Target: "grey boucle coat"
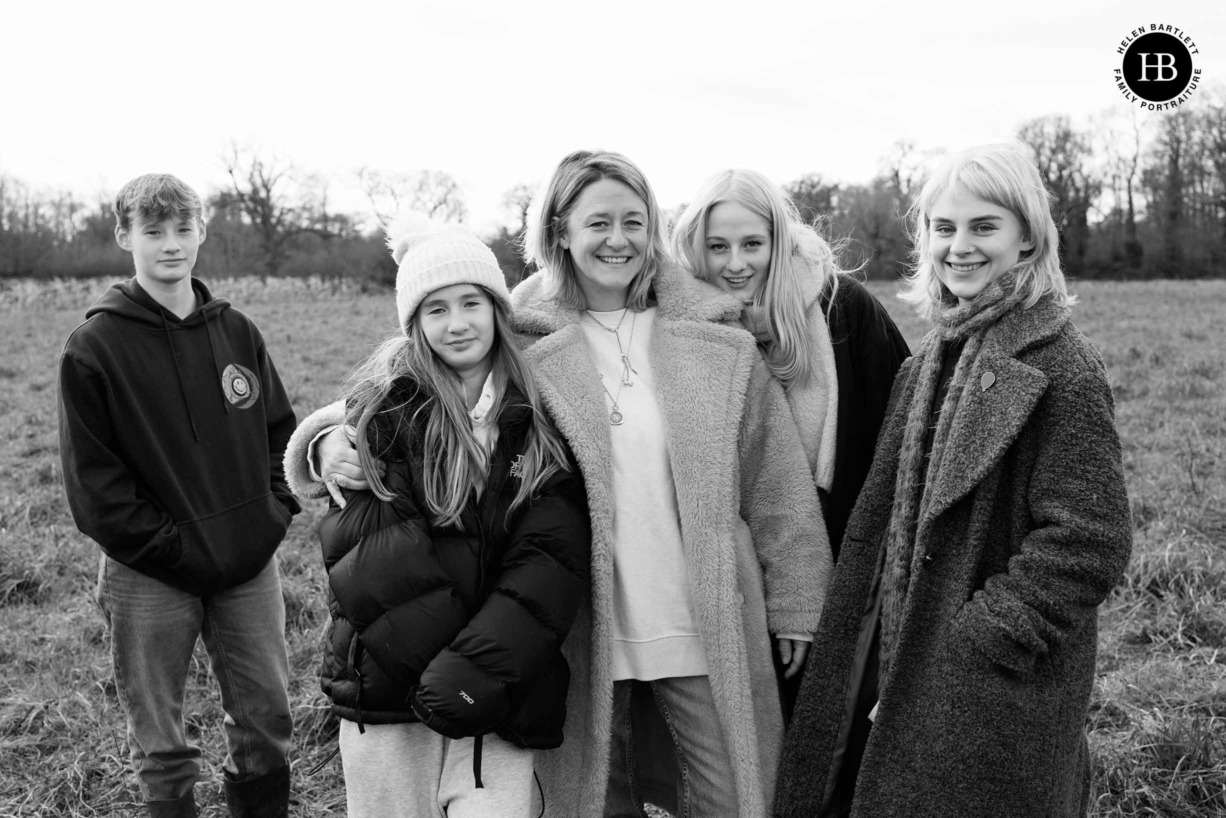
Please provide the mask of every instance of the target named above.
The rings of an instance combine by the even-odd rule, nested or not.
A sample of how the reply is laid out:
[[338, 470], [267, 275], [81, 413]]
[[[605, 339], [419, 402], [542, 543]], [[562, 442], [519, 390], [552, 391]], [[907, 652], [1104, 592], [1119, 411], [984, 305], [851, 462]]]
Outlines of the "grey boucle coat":
[[[902, 613], [895, 658], [880, 686], [880, 708], [859, 770], [852, 816], [971, 817], [1084, 815], [1090, 771], [1084, 725], [1094, 675], [1098, 607], [1121, 576], [1131, 549], [1131, 524], [1109, 386], [1100, 356], [1068, 320], [1068, 310], [1045, 301], [1027, 310], [1015, 309], [988, 331], [951, 431], [939, 482], [918, 525], [916, 551], [924, 555]], [[852, 514], [783, 755], [775, 811], [779, 816], [817, 816], [838, 763], [852, 670], [876, 614], [873, 608], [905, 423], [924, 351], [900, 369], [870, 475]]]
[[[770, 633], [807, 632], [815, 629], [830, 571], [829, 548], [811, 475], [781, 387], [769, 375], [750, 334], [729, 324], [739, 319], [740, 303], [671, 266], [658, 274], [654, 288], [659, 308], [649, 346], [667, 435], [690, 584], [708, 662], [711, 683], [734, 772], [739, 804], [728, 806], [728, 815], [767, 815], [782, 741], [782, 720], [771, 655]], [[608, 774], [613, 692], [612, 654], [613, 506], [611, 443], [604, 395], [577, 312], [561, 308], [545, 295], [545, 275], [537, 273], [513, 291], [514, 323], [530, 345], [525, 351], [550, 414], [576, 456], [585, 479], [593, 522], [591, 610], [581, 614], [563, 649], [572, 665], [565, 743], [561, 750], [538, 754], [537, 768], [542, 780], [548, 815], [601, 816]]]

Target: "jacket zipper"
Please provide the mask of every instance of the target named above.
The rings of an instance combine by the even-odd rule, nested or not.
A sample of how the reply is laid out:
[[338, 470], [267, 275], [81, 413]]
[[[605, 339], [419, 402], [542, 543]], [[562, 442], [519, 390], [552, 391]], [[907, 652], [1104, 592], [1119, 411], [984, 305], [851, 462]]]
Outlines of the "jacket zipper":
[[365, 734], [362, 702], [364, 682], [360, 668], [362, 649], [359, 637], [354, 633], [349, 659], [351, 672], [356, 682], [355, 708], [359, 733]]
[[478, 577], [477, 598], [479, 602], [484, 600], [485, 596], [485, 581], [487, 549], [485, 533], [485, 529], [479, 509], [474, 509], [474, 516], [477, 522], [479, 538], [478, 565]]

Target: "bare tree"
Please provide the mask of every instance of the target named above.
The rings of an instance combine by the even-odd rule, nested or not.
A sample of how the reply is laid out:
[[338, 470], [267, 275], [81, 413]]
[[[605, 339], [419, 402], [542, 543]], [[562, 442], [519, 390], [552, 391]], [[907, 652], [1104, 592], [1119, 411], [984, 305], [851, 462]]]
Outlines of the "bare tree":
[[216, 204], [223, 208], [235, 208], [256, 231], [260, 242], [262, 271], [267, 274], [275, 274], [280, 271], [288, 255], [287, 243], [294, 237], [306, 233], [313, 234], [326, 239], [334, 235], [327, 227], [316, 222], [310, 207], [290, 199], [298, 186], [298, 174], [292, 165], [274, 156], [263, 154], [256, 148], [232, 142], [222, 158], [231, 182], [231, 189]]
[[1212, 202], [1215, 215], [1220, 219], [1221, 241], [1226, 244], [1226, 86], [1216, 86], [1206, 91], [1199, 115], [1206, 150], [1214, 175]]
[[504, 193], [502, 199], [502, 207], [514, 221], [515, 227], [513, 234], [517, 236], [523, 235], [527, 228], [529, 211], [536, 193], [536, 188], [526, 183], [517, 183]]
[[1142, 260], [1143, 248], [1137, 236], [1137, 205], [1142, 154], [1142, 122], [1135, 108], [1127, 109], [1111, 108], [1098, 118], [1093, 139], [1094, 152], [1100, 156], [1110, 183], [1112, 198], [1108, 216], [1114, 216], [1122, 233], [1122, 247], [1117, 246], [1119, 257], [1130, 271], [1138, 271]]
[[878, 175], [894, 192], [896, 209], [899, 217], [907, 212], [925, 177], [926, 168], [941, 151], [932, 149], [920, 150], [914, 141], [909, 139], [901, 139], [894, 142], [886, 155], [880, 162]]
[[441, 221], [462, 222], [467, 218], [467, 210], [459, 184], [451, 175], [443, 171], [423, 170], [408, 172], [381, 171], [365, 167], [357, 171], [358, 182], [380, 221], [386, 223], [403, 210], [414, 210]]
[[824, 182], [820, 174], [809, 173], [783, 186], [784, 192], [793, 200], [800, 212], [801, 217], [807, 222], [812, 222], [821, 217], [829, 217], [838, 208], [840, 195], [840, 186], [836, 183], [831, 184]]
[[1087, 134], [1075, 129], [1066, 115], [1041, 117], [1025, 123], [1018, 129], [1018, 138], [1032, 148], [1041, 177], [1056, 201], [1056, 221], [1060, 236], [1062, 255], [1067, 265], [1079, 270], [1085, 258], [1089, 231], [1088, 214], [1101, 189], [1101, 183], [1093, 173], [1091, 143]]

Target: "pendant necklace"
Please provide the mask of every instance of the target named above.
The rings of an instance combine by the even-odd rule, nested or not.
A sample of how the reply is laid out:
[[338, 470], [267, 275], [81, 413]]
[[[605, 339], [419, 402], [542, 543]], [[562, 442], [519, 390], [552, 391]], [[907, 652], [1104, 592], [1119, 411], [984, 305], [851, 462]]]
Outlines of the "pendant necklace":
[[[631, 310], [627, 307], [615, 327], [609, 327], [595, 317], [591, 310], [587, 310], [588, 314], [602, 329], [614, 335], [619, 351], [619, 356], [623, 367], [621, 383], [624, 387], [634, 385], [630, 377], [631, 373], [638, 374], [631, 366], [628, 352], [624, 349], [620, 340], [619, 330], [626, 316]], [[628, 341], [626, 347], [628, 348], [632, 342], [635, 325], [637, 318], [637, 312], [634, 312]]]
[[628, 351], [632, 344], [634, 331], [637, 318], [637, 311], [633, 314], [628, 340], [624, 349], [618, 332], [626, 316], [631, 311], [628, 307], [623, 313], [616, 327], [611, 328], [605, 325], [588, 310], [588, 315], [604, 330], [614, 335], [616, 340], [622, 365], [622, 373], [616, 395], [612, 393], [604, 383], [602, 374], [600, 375], [602, 387], [612, 402], [612, 407], [608, 417], [611, 425], [617, 426], [623, 423], [624, 417], [619, 408], [619, 400], [623, 387], [635, 385], [630, 377], [631, 373], [638, 374], [632, 367]]

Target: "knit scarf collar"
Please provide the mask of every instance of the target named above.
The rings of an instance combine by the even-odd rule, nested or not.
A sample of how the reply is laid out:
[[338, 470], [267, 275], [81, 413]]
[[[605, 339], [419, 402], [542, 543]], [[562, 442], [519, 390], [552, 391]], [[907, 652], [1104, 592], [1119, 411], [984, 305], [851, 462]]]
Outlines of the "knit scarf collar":
[[[943, 304], [935, 317], [934, 327], [923, 343], [923, 357], [913, 397], [909, 406], [896, 477], [894, 500], [887, 532], [883, 587], [881, 658], [883, 680], [893, 655], [912, 578], [926, 556], [915, 549], [918, 525], [929, 505], [933, 488], [939, 481], [945, 454], [945, 445], [986, 334], [1006, 314], [1019, 307], [1027, 294], [1017, 288], [1015, 275], [1010, 271], [996, 279], [969, 303], [949, 302]], [[935, 403], [946, 347], [959, 343], [964, 344], [943, 401], [938, 408]], [[925, 460], [926, 432], [934, 423], [935, 427], [926, 474], [921, 474]]]

